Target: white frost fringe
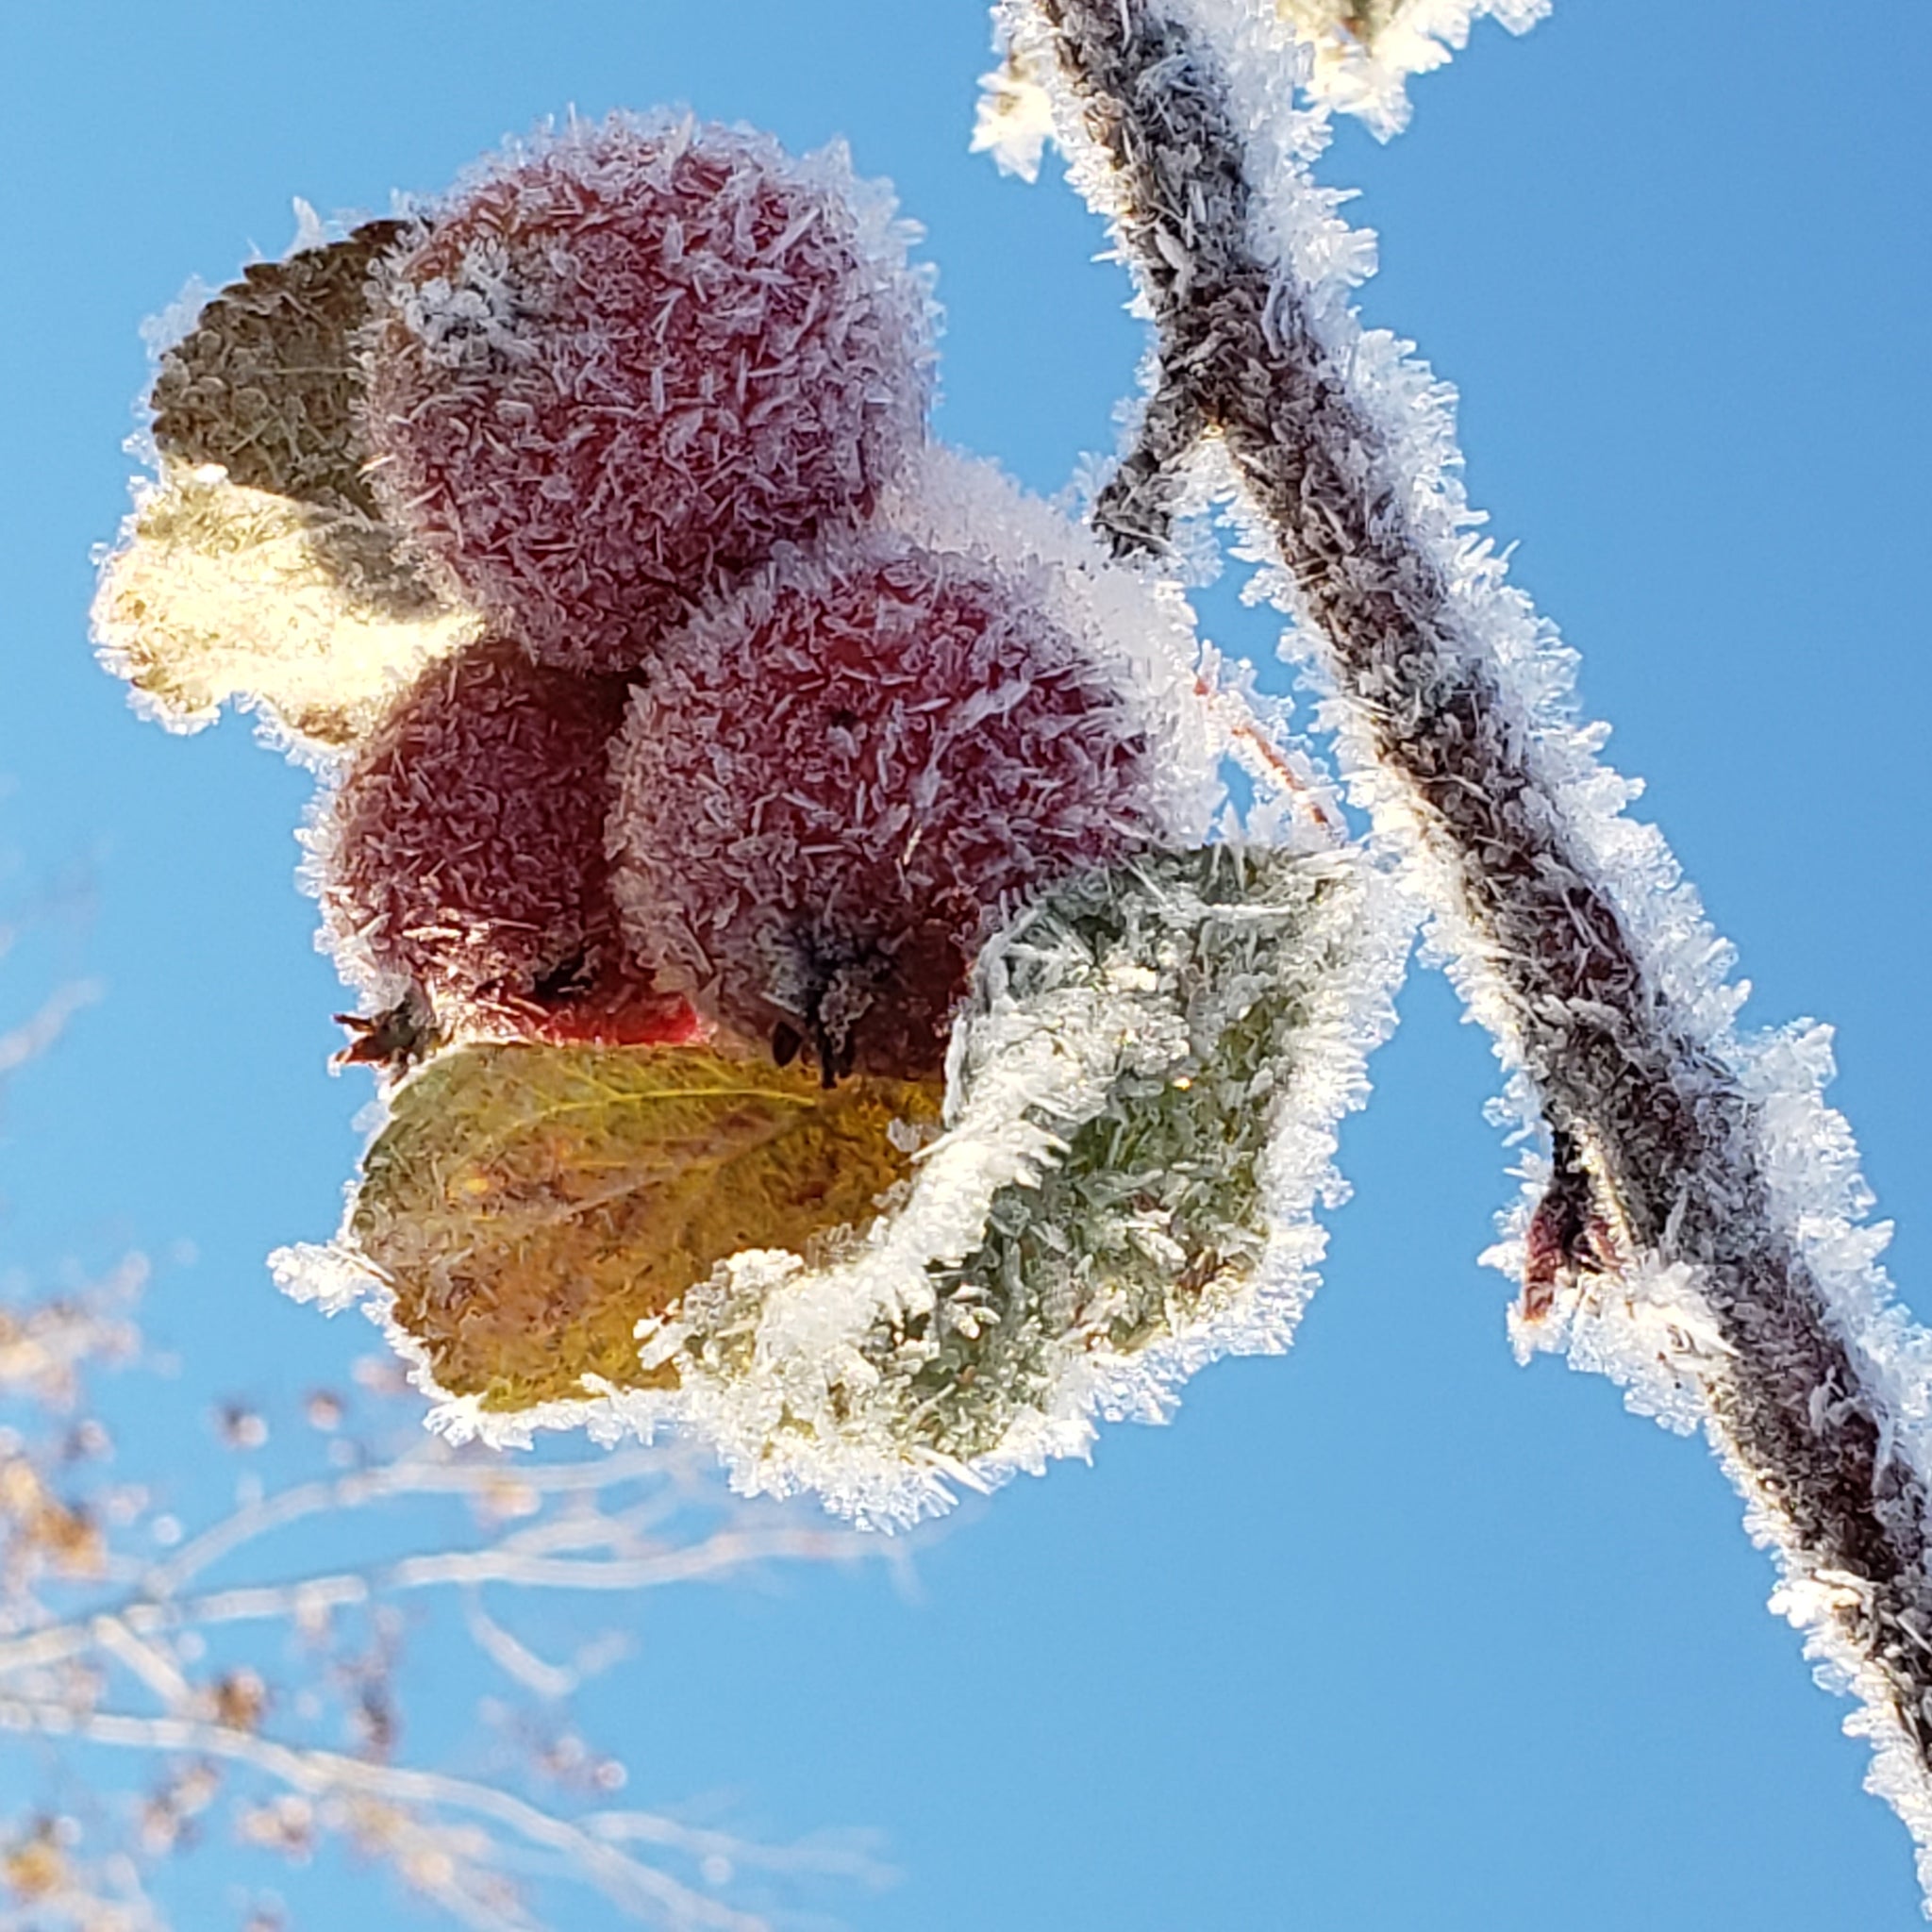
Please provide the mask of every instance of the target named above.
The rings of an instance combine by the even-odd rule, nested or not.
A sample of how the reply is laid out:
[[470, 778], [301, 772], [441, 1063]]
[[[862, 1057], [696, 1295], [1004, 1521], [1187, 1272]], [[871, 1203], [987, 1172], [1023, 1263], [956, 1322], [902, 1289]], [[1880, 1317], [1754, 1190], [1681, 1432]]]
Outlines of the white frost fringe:
[[[1410, 77], [1440, 69], [1466, 45], [1475, 20], [1491, 16], [1512, 34], [1523, 35], [1549, 14], [1554, 0], [1397, 0], [1392, 8], [1387, 0], [1276, 0], [1273, 19], [1263, 18], [1280, 72], [1296, 75], [1307, 97], [1325, 108], [1354, 115], [1384, 142], [1405, 129], [1413, 114], [1406, 86]], [[1037, 180], [1045, 143], [1055, 138], [1055, 103], [1048, 72], [1024, 47], [1024, 34], [1010, 45], [1002, 38], [1003, 66], [984, 75], [971, 147], [989, 154], [1001, 172]], [[1211, 0], [1206, 8], [1240, 30], [1239, 15], [1254, 11], [1243, 0]]]
[[[1466, 45], [1474, 20], [1492, 16], [1512, 34], [1523, 34], [1549, 13], [1553, 0], [1405, 0], [1393, 8], [1368, 0], [1276, 0], [1283, 26], [1311, 51], [1306, 88], [1310, 98], [1331, 108], [1357, 116], [1380, 139], [1388, 140], [1406, 126], [1412, 113], [1406, 88], [1408, 78], [1442, 67]], [[1388, 19], [1365, 32], [1351, 31], [1350, 21]]]

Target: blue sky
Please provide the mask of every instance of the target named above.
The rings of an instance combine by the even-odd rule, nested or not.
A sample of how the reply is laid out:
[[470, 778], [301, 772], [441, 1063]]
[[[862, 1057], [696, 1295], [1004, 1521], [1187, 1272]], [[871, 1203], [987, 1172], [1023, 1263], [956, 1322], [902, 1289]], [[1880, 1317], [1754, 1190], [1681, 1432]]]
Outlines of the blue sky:
[[[855, 1928], [1165, 1932], [1165, 1928], [1902, 1928], [1919, 1921], [1905, 1833], [1859, 1787], [1864, 1758], [1763, 1603], [1772, 1576], [1706, 1453], [1624, 1415], [1608, 1385], [1508, 1357], [1503, 1280], [1474, 1262], [1513, 1185], [1483, 1111], [1494, 1067], [1438, 976], [1419, 974], [1342, 1154], [1356, 1191], [1293, 1354], [1208, 1371], [1169, 1428], [1112, 1430], [1096, 1457], [974, 1506], [923, 1555], [913, 1601], [870, 1572], [789, 1574], [766, 1591], [658, 1596], [638, 1607], [640, 1658], [599, 1697], [598, 1726], [630, 1754], [648, 1802], [728, 1790], [737, 1822], [783, 1835], [830, 1824], [876, 1827], [902, 1882], [839, 1903]], [[90, 550], [122, 515], [144, 314], [289, 240], [294, 194], [325, 210], [380, 208], [550, 112], [679, 101], [807, 147], [841, 134], [926, 226], [947, 315], [940, 431], [1050, 492], [1113, 432], [1141, 343], [1096, 225], [1055, 178], [1027, 190], [965, 151], [987, 25], [975, 0], [712, 0], [712, 5], [193, 4], [75, 0], [0, 24], [0, 199], [8, 244], [0, 751], [9, 881], [85, 878], [92, 910], [42, 929], [14, 972], [95, 972], [108, 998], [8, 1094], [0, 1138], [6, 1257], [42, 1270], [126, 1242], [197, 1254], [164, 1267], [149, 1315], [184, 1372], [146, 1419], [161, 1466], [208, 1459], [207, 1392], [284, 1389], [363, 1343], [275, 1299], [262, 1256], [333, 1229], [364, 1089], [325, 1075], [338, 992], [291, 876], [305, 782], [232, 723], [186, 741], [137, 722], [89, 656]], [[1383, 270], [1362, 299], [1460, 388], [1470, 483], [1527, 587], [1584, 654], [1583, 691], [1754, 980], [1760, 1022], [1814, 1014], [1840, 1026], [1840, 1081], [1908, 1296], [1932, 1319], [1926, 1145], [1926, 616], [1920, 583], [1927, 521], [1926, 11], [1868, 4], [1566, 0], [1524, 41], [1485, 27], [1468, 56], [1415, 87], [1415, 125], [1386, 150], [1346, 128], [1323, 168], [1383, 237]], [[1217, 595], [1210, 625], [1225, 647], [1271, 660], [1268, 621]]]

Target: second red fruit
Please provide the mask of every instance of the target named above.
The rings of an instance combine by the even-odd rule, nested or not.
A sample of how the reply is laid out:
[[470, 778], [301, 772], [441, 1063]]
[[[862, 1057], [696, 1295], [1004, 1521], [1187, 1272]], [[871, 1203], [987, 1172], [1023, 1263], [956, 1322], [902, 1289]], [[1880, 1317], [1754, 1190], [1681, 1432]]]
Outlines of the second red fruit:
[[629, 692], [626, 682], [535, 667], [517, 644], [494, 640], [431, 666], [402, 697], [360, 752], [322, 821], [322, 896], [325, 919], [353, 973], [412, 980], [427, 991], [444, 1022], [532, 1037], [636, 1042], [691, 1038], [689, 1007], [625, 962], [602, 841], [609, 803], [608, 749]]

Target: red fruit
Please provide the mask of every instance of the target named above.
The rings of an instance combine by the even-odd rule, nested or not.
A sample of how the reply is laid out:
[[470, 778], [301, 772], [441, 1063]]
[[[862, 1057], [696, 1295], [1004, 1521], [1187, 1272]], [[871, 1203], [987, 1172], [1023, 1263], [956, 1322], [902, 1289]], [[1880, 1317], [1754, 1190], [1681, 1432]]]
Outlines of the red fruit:
[[667, 641], [613, 750], [615, 891], [631, 951], [712, 1019], [816, 1058], [827, 1079], [850, 1068], [908, 1078], [938, 1071], [973, 958], [1007, 905], [1070, 872], [1112, 860], [1157, 835], [1147, 743], [1117, 691], [1023, 590], [965, 557], [922, 551], [901, 538], [852, 540], [822, 557], [789, 556], [731, 602]]
[[926, 296], [880, 214], [861, 210], [841, 158], [794, 162], [766, 137], [681, 121], [651, 125], [616, 118], [509, 159], [461, 196], [391, 268], [370, 375], [368, 432], [380, 461], [373, 475], [388, 512], [544, 663], [623, 671], [643, 662], [652, 641], [773, 549], [868, 513], [876, 491], [924, 436]]
[[374, 732], [338, 792], [325, 822], [322, 897], [325, 919], [355, 968], [420, 982], [447, 1019], [548, 1039], [633, 1041], [684, 1038], [693, 1022], [687, 1005], [624, 963], [602, 841], [609, 805], [608, 747], [628, 693], [625, 681], [538, 668], [516, 644], [495, 640], [471, 647], [425, 671]]

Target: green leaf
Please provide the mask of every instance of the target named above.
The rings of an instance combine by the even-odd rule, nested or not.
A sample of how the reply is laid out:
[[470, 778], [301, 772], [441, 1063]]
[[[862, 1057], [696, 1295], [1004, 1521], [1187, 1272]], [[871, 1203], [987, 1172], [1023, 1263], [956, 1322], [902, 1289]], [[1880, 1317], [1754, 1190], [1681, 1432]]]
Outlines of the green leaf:
[[725, 1257], [748, 1249], [779, 1249], [815, 1257], [845, 1228], [862, 1228], [911, 1169], [904, 1124], [933, 1124], [940, 1111], [937, 1087], [859, 1078], [824, 1091], [808, 1073], [704, 1048], [597, 1048], [513, 1043], [468, 1046], [439, 1057], [395, 1092], [391, 1120], [367, 1154], [349, 1229], [361, 1258], [392, 1288], [396, 1321], [425, 1347], [439, 1385], [504, 1411], [582, 1395], [586, 1373], [622, 1387], [675, 1386], [675, 1365], [643, 1371], [634, 1336], [639, 1320], [668, 1313]]
[[[1069, 883], [1026, 912], [1004, 937], [1006, 963], [996, 999], [1021, 1008], [1084, 991], [1115, 1004], [1124, 1048], [1097, 1108], [1085, 1119], [1059, 1126], [1065, 1152], [1032, 1183], [1004, 1187], [992, 1197], [981, 1245], [961, 1263], [931, 1270], [937, 1297], [929, 1314], [874, 1338], [880, 1356], [918, 1361], [907, 1407], [914, 1440], [965, 1461], [996, 1448], [1016, 1414], [1051, 1411], [1068, 1364], [1099, 1356], [1130, 1357], [1204, 1323], [1248, 1281], [1267, 1246], [1272, 1218], [1264, 1165], [1282, 1098], [1305, 1048], [1313, 1000], [1324, 981], [1349, 971], [1350, 920], [1330, 910], [1344, 880], [1302, 858], [1226, 847], [1156, 855]], [[962, 1070], [968, 1083], [998, 1074], [997, 1058], [976, 1068], [970, 1047]]]
[[1152, 854], [1064, 882], [1021, 911], [982, 953], [949, 1050], [944, 1133], [923, 1151], [913, 1180], [868, 1241], [802, 1268], [749, 1256], [695, 1289], [653, 1341], [740, 1478], [774, 1490], [817, 1487], [841, 1508], [890, 1520], [932, 1507], [935, 1472], [969, 1482], [1078, 1449], [1091, 1409], [1115, 1403], [1145, 1414], [1200, 1361], [1229, 1349], [1279, 1345], [1300, 1307], [1310, 1211], [1329, 1182], [1332, 1122], [1347, 1106], [1378, 1004], [1373, 991], [1392, 963], [1375, 951], [1377, 912], [1366, 870], [1349, 856], [1222, 847]]

